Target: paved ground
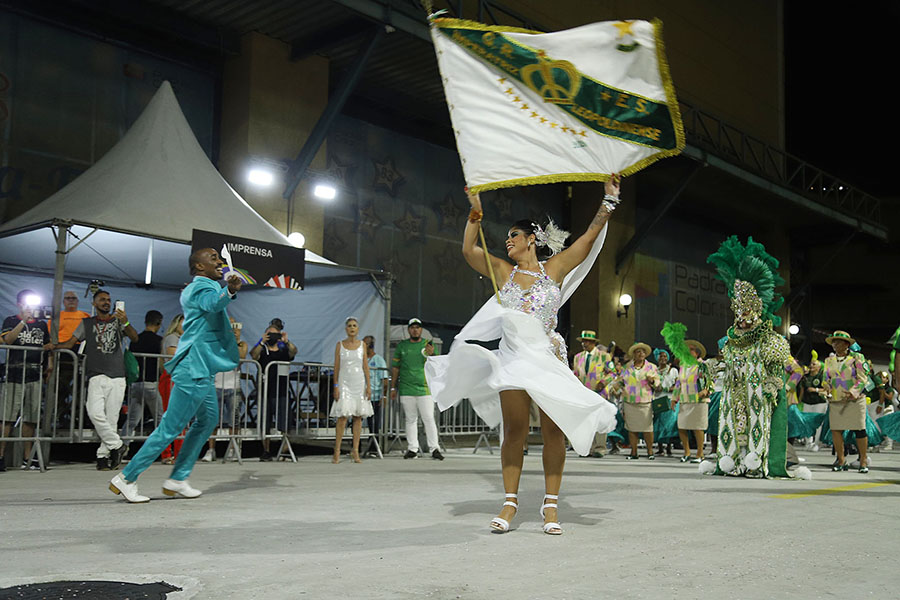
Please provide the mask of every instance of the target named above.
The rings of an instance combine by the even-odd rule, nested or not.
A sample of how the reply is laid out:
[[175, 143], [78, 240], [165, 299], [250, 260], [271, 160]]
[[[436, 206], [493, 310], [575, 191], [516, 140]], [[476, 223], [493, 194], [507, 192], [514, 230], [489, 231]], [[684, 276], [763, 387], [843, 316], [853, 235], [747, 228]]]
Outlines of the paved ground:
[[[696, 466], [669, 460], [626, 462], [623, 457], [568, 458], [561, 503], [562, 537], [543, 535], [538, 514], [542, 488], [540, 448], [534, 446], [526, 461], [520, 496], [522, 509], [510, 534], [492, 536], [486, 526], [503, 501], [498, 456], [452, 449], [443, 463], [428, 459], [402, 460], [397, 453], [385, 459], [332, 465], [328, 456], [306, 456], [297, 463], [198, 464], [191, 481], [206, 492], [200, 499], [164, 499], [159, 488], [169, 469], [155, 464], [140, 480], [141, 490], [154, 498], [148, 505], [129, 505], [106, 490], [107, 475], [88, 465], [61, 466], [44, 473], [11, 471], [0, 475], [0, 586], [56, 580], [108, 579], [141, 583], [164, 580], [184, 588], [167, 598], [326, 598], [533, 599], [700, 597], [705, 598], [897, 598], [900, 591], [896, 549], [900, 534], [900, 452], [875, 454], [871, 473], [830, 473], [831, 454], [803, 454], [815, 475], [813, 481], [763, 481], [699, 476]], [[789, 498], [775, 497], [827, 489], [833, 492]]]

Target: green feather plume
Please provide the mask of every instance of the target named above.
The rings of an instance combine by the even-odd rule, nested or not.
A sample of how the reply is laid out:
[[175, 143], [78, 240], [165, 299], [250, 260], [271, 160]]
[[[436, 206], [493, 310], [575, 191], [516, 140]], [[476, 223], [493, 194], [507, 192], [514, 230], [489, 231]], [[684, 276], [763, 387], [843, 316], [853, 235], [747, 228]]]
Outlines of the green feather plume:
[[776, 327], [781, 324], [781, 318], [774, 314], [783, 306], [784, 298], [775, 289], [785, 284], [784, 280], [778, 272], [779, 261], [768, 253], [763, 245], [749, 236], [746, 245], [741, 243], [737, 236], [731, 236], [722, 243], [717, 251], [708, 257], [707, 262], [714, 265], [718, 272], [718, 278], [727, 285], [729, 297], [733, 297], [735, 280], [746, 281], [753, 285], [763, 303], [763, 318], [771, 320]]
[[685, 342], [685, 335], [688, 327], [681, 323], [671, 323], [666, 321], [660, 333], [675, 357], [677, 357], [682, 365], [694, 365], [699, 364], [697, 360], [690, 352], [689, 346]]

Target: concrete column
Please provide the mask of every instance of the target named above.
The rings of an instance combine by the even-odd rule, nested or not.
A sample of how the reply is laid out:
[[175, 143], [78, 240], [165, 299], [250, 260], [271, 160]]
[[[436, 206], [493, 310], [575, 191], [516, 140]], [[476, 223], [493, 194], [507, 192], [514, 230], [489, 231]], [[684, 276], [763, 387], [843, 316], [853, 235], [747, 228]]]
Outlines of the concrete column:
[[[288, 201], [282, 198], [284, 187], [282, 172], [271, 187], [261, 188], [247, 182], [246, 176], [252, 158], [274, 161], [289, 161], [293, 159], [314, 127], [328, 100], [328, 58], [312, 56], [296, 61], [290, 61], [290, 45], [255, 32], [243, 36], [241, 54], [228, 60], [225, 65], [223, 83], [220, 170], [226, 179], [255, 210], [286, 235], [296, 230], [305, 235], [307, 248], [318, 253], [322, 252], [324, 208], [312, 195], [306, 182], [301, 183], [291, 199], [294, 211], [292, 224], [288, 224]], [[310, 167], [321, 172], [326, 169], [326, 148], [324, 143]]]
[[[634, 295], [634, 271], [625, 266], [619, 276], [615, 274], [615, 254], [633, 235], [635, 228], [635, 186], [637, 178], [623, 181], [622, 196], [623, 200], [611, 218], [605, 244], [588, 276], [570, 301], [572, 331], [567, 339], [573, 353], [581, 350], [574, 340], [582, 329], [596, 329], [600, 342], [606, 346], [611, 339], [627, 349], [634, 341], [635, 331], [634, 306], [630, 307], [628, 318], [616, 316], [620, 291]], [[573, 235], [580, 235], [594, 217], [604, 193], [603, 183], [575, 183], [573, 187], [573, 195], [571, 205]]]

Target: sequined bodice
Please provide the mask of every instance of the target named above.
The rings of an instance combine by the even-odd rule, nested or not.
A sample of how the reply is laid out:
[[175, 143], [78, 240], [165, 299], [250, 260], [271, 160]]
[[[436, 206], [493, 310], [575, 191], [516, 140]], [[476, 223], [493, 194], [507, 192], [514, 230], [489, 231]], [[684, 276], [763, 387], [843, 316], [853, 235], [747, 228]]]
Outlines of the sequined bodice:
[[[522, 270], [515, 266], [512, 271], [508, 280], [499, 292], [502, 306], [533, 315], [540, 320], [545, 330], [548, 334], [557, 328], [557, 314], [561, 305], [562, 295], [559, 286], [546, 274], [543, 263], [539, 263], [540, 273]], [[529, 288], [524, 289], [513, 280], [517, 272], [534, 277], [535, 281]]]

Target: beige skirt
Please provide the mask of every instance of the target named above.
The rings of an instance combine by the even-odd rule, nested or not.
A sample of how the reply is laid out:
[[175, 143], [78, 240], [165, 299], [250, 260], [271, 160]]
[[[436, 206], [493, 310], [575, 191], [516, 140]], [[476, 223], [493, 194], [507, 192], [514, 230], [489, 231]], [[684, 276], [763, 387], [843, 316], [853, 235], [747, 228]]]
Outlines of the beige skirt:
[[853, 430], [864, 430], [866, 426], [866, 409], [865, 396], [857, 400], [850, 400], [842, 402], [831, 402], [829, 405], [829, 424], [831, 429], [840, 431]]
[[709, 411], [708, 404], [704, 402], [698, 403], [680, 403], [678, 408], [679, 412], [677, 420], [678, 429], [685, 430], [706, 430], [708, 426], [708, 415]]
[[653, 421], [652, 404], [648, 402], [644, 403], [623, 403], [624, 411], [625, 428], [630, 432], [642, 433], [643, 432], [653, 432]]

